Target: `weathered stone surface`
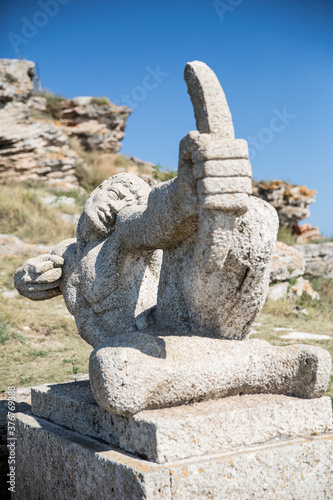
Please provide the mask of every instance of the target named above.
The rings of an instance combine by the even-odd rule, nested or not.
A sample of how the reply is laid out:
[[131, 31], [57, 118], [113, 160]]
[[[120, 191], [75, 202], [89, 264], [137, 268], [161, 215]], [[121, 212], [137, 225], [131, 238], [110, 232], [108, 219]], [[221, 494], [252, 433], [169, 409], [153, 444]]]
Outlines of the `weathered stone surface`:
[[41, 177], [53, 184], [59, 184], [63, 187], [68, 188], [78, 187], [78, 182], [75, 173], [75, 166], [78, 155], [69, 145], [67, 136], [62, 129], [61, 123], [54, 120], [33, 119], [30, 112], [32, 108], [39, 111], [46, 109], [46, 101], [39, 97], [31, 97], [35, 65], [32, 61], [0, 59], [0, 103], [0, 143], [1, 152], [0, 167], [0, 180], [11, 178], [19, 180], [37, 180]]
[[319, 499], [328, 500], [332, 499], [333, 483], [332, 465], [333, 437], [331, 433], [318, 438], [287, 440], [273, 444], [266, 445], [240, 450], [236, 452], [210, 456], [206, 459], [194, 460], [184, 460], [168, 467], [171, 474], [171, 498], [188, 500], [197, 499], [221, 499], [228, 498], [238, 500], [259, 499], [270, 500], [275, 498], [301, 500], [310, 500]]
[[213, 194], [232, 193], [236, 193], [243, 192], [249, 194], [252, 192], [251, 179], [246, 177], [228, 177], [216, 178], [206, 178], [198, 181], [198, 192], [204, 194]]
[[67, 135], [65, 135], [59, 122], [48, 120], [36, 120], [31, 118], [28, 106], [22, 102], [8, 102], [0, 111], [0, 145], [1, 149], [0, 170], [0, 179], [14, 178], [18, 180], [36, 180], [42, 178], [53, 184], [57, 184], [69, 188], [78, 187], [78, 182], [75, 172], [75, 166], [78, 156], [76, 152], [70, 148]]
[[232, 159], [230, 160], [213, 160], [194, 164], [193, 169], [194, 174], [197, 179], [201, 179], [207, 177], [226, 177], [243, 176], [252, 177], [252, 170], [250, 162], [247, 160]]
[[32, 109], [37, 111], [44, 112], [46, 113], [47, 109], [47, 100], [45, 97], [32, 95], [27, 101], [26, 104], [28, 105], [29, 109]]
[[[144, 181], [127, 174], [114, 176], [97, 188], [88, 199], [79, 222], [76, 240], [61, 241], [51, 253], [28, 261], [15, 273], [15, 284], [20, 293], [35, 300], [42, 300], [62, 292], [69, 310], [75, 317], [80, 335], [95, 347], [90, 359], [90, 383], [97, 407], [86, 388], [85, 398], [72, 398], [55, 388], [35, 390], [33, 398], [34, 411], [80, 431], [89, 433], [126, 448], [126, 454], [114, 450], [111, 446], [60, 427], [45, 420], [19, 414], [17, 422], [17, 498], [113, 498], [222, 498], [233, 495], [237, 498], [268, 498], [285, 493], [286, 480], [291, 498], [310, 493], [319, 497], [332, 490], [333, 434], [289, 440], [290, 435], [324, 432], [332, 428], [332, 410], [328, 398], [321, 398], [327, 387], [331, 366], [330, 353], [314, 346], [273, 347], [261, 340], [247, 340], [253, 323], [265, 300], [278, 223], [274, 209], [266, 202], [250, 196], [247, 141], [235, 140], [230, 112], [223, 92], [214, 74], [204, 63], [193, 62], [186, 66], [185, 76], [195, 112], [198, 130], [188, 134], [180, 143], [178, 178], [150, 190]], [[133, 458], [129, 451], [162, 462], [164, 466]], [[81, 101], [74, 103], [76, 120], [81, 106], [93, 104]], [[90, 134], [78, 119], [77, 128], [79, 135]], [[255, 442], [280, 440], [257, 447]]]
[[32, 410], [34, 414], [83, 434], [100, 439], [141, 457], [160, 463], [229, 450], [237, 447], [263, 443], [271, 440], [303, 435], [311, 435], [332, 430], [332, 409], [330, 397], [324, 397], [317, 399], [301, 399], [278, 395], [246, 395], [166, 409], [145, 411], [126, 417], [106, 412], [97, 405], [90, 388], [88, 381], [63, 384], [38, 386], [32, 389]]
[[[231, 116], [224, 94], [213, 72], [203, 63], [193, 62], [186, 66], [185, 76], [195, 112], [198, 130], [190, 132], [180, 143], [178, 177], [151, 190], [143, 181], [128, 174], [119, 174], [102, 183], [91, 195], [86, 203], [78, 225], [76, 240], [60, 242], [50, 255], [26, 263], [16, 273], [15, 284], [20, 293], [36, 300], [46, 299], [62, 291], [68, 309], [75, 317], [80, 335], [96, 348], [90, 360], [90, 379], [95, 398], [102, 408], [121, 414], [135, 413], [143, 409], [166, 407], [243, 393], [279, 393], [310, 397], [319, 397], [327, 387], [330, 362], [329, 353], [310, 347], [274, 348], [265, 343], [237, 342], [248, 338], [251, 327], [262, 307], [266, 296], [278, 222], [275, 211], [268, 203], [251, 196], [247, 142], [234, 138]], [[217, 160], [231, 160], [233, 175], [217, 176]], [[194, 171], [194, 165], [199, 163], [199, 171]], [[46, 260], [50, 267], [44, 269]], [[220, 165], [222, 174], [224, 161]]]
[[64, 98], [58, 99], [56, 113], [52, 112], [52, 102], [49, 108], [51, 96], [32, 95], [35, 64], [31, 61], [12, 59], [0, 59], [0, 146], [1, 150], [0, 169], [0, 180], [13, 177], [17, 180], [36, 180], [41, 178], [51, 183], [70, 189], [78, 187], [78, 180], [75, 174], [75, 168], [78, 158], [77, 153], [71, 146], [67, 136], [74, 136], [84, 150], [114, 153], [120, 149], [128, 116], [132, 111], [124, 106], [117, 106], [106, 99], [98, 99], [90, 97], [81, 97], [70, 100]]
[[333, 278], [333, 242], [327, 242], [323, 243], [313, 244], [298, 245], [294, 246], [304, 255], [305, 263], [305, 273], [312, 276], [322, 276], [326, 278]]
[[285, 282], [279, 283], [278, 283], [271, 285], [268, 290], [267, 296], [267, 300], [270, 300], [275, 302], [282, 299], [287, 297], [288, 289], [290, 286], [288, 281]]
[[[209, 159], [209, 148], [219, 150], [222, 138], [193, 132], [182, 141], [178, 177], [150, 191], [141, 181], [128, 174], [119, 174], [104, 183], [92, 193], [86, 204], [78, 227], [76, 244], [60, 243], [53, 253], [63, 257], [66, 263], [63, 270], [61, 288], [70, 312], [75, 315], [80, 335], [95, 347], [109, 341], [115, 334], [147, 328], [169, 328], [209, 335], [214, 334], [227, 338], [246, 338], [257, 315], [263, 305], [268, 284], [269, 265], [277, 229], [277, 219], [274, 210], [262, 201], [248, 196], [240, 184], [238, 193], [216, 194], [199, 197], [196, 179], [187, 163], [196, 150]], [[25, 279], [21, 269], [16, 285], [21, 293], [26, 293], [26, 287], [20, 288], [20, 278], [25, 286], [30, 281], [32, 287], [34, 279], [29, 274]], [[240, 141], [230, 140], [225, 143], [231, 148]], [[163, 249], [163, 264], [160, 273], [161, 251], [156, 249]], [[245, 140], [239, 143], [247, 148]], [[239, 177], [243, 181], [248, 175]], [[239, 178], [233, 177], [233, 183]]]
[[[277, 223], [269, 205], [257, 203], [255, 198], [250, 198], [247, 202], [250, 208], [244, 215], [236, 218], [234, 228], [230, 229], [229, 222], [232, 228], [232, 214], [230, 222], [222, 210], [211, 210], [212, 216], [208, 217], [204, 214], [202, 225], [199, 229], [194, 250], [190, 239], [177, 249], [166, 249], [163, 253], [163, 262], [160, 279], [156, 315], [156, 324], [171, 331], [185, 332], [189, 330], [196, 334], [209, 335], [213, 334], [226, 338], [246, 339], [252, 325], [264, 302], [268, 283], [269, 266]], [[182, 264], [184, 252], [188, 252], [185, 268]]]
[[25, 101], [31, 93], [33, 89], [33, 80], [35, 72], [35, 65], [32, 61], [13, 59], [0, 59], [0, 102], [17, 101]]
[[[15, 273], [14, 284], [19, 280], [20, 282], [20, 292], [26, 296], [28, 296], [34, 300], [44, 300], [61, 294], [60, 286], [62, 273], [62, 268], [64, 261], [60, 256], [45, 254], [38, 257], [38, 266], [35, 265], [36, 261], [35, 257], [26, 261], [24, 269], [20, 269]], [[35, 284], [31, 285], [31, 280], [33, 280]]]
[[[286, 297], [293, 299], [301, 297], [303, 293], [310, 296], [313, 299], [320, 299], [319, 294], [313, 289], [308, 280], [304, 280], [303, 276], [305, 269], [305, 258], [303, 254], [300, 250], [301, 246], [296, 247], [292, 247], [280, 242], [276, 242], [276, 246], [272, 261], [270, 278], [271, 282], [282, 281], [282, 283], [273, 284], [269, 288], [267, 298], [271, 300], [276, 301]], [[289, 283], [290, 278], [294, 278], [297, 277], [296, 283], [292, 284]]]
[[206, 194], [201, 195], [200, 199], [203, 209], [216, 210], [222, 210], [226, 212], [230, 211], [235, 213], [238, 215], [242, 215], [246, 211], [244, 207], [248, 204], [248, 195], [244, 193], [227, 193], [223, 194], [208, 195]]
[[199, 148], [192, 153], [192, 160], [194, 164], [212, 160], [241, 159], [248, 160], [248, 146], [246, 141], [241, 139], [234, 139], [233, 141], [229, 141], [221, 139], [216, 142], [212, 142], [210, 136], [206, 137], [202, 134], [199, 141]]
[[16, 451], [17, 455], [16, 468], [16, 486], [15, 493], [12, 498], [16, 500], [24, 500], [38, 498], [42, 500], [52, 500], [75, 499], [86, 500], [96, 498], [103, 500], [146, 499], [170, 499], [170, 474], [168, 470], [156, 464], [141, 460], [120, 452], [106, 444], [71, 431], [66, 430], [43, 419], [37, 419], [31, 416], [18, 413], [16, 419]]
[[195, 61], [186, 64], [184, 75], [194, 110], [196, 121], [198, 131], [202, 134], [211, 134], [228, 139], [234, 139], [234, 130], [232, 122], [231, 115], [224, 93], [216, 76], [206, 64], [200, 61]]
[[125, 106], [118, 106], [110, 102], [109, 103], [97, 104], [98, 100], [91, 97], [78, 97], [64, 102], [64, 108], [61, 114], [61, 122], [66, 128], [67, 133], [78, 138], [83, 148], [89, 151], [115, 152], [119, 151], [124, 134], [127, 120], [131, 110]]
[[272, 260], [271, 267], [270, 280], [271, 282], [289, 280], [290, 278], [302, 276], [304, 273], [305, 265], [304, 258], [301, 252], [297, 249], [295, 247], [289, 246], [282, 242], [277, 241], [275, 249]]
[[[248, 340], [244, 342], [186, 336], [160, 336], [155, 338], [142, 332], [135, 335], [118, 335], [109, 346], [95, 349], [90, 358], [90, 382], [92, 391], [97, 402], [105, 410], [120, 414], [131, 414], [147, 409], [162, 408], [240, 394], [268, 393], [273, 394], [284, 394], [308, 398], [323, 396], [328, 383], [331, 367], [331, 360], [328, 352], [318, 347], [299, 345], [280, 347], [272, 346], [266, 342], [258, 339]], [[145, 370], [138, 370], [143, 365]]]
[[296, 500], [317, 498], [330, 499], [333, 488], [332, 460], [333, 446], [333, 434], [293, 439], [287, 439], [259, 446], [243, 447], [233, 451], [213, 454], [167, 463], [163, 466], [132, 457], [96, 440], [62, 428], [45, 420], [17, 414], [17, 459], [15, 500], [25, 500], [29, 498], [60, 500], [64, 498], [79, 498], [85, 500], [98, 497], [102, 500], [123, 500], [128, 498], [135, 500], [214, 498], [268, 499], [280, 496], [285, 499], [287, 495]]
[[257, 196], [273, 205], [277, 212], [279, 217], [280, 225], [292, 227], [297, 225], [300, 220], [310, 217], [309, 205], [315, 202], [316, 192], [315, 190], [311, 190], [304, 186], [291, 185], [291, 184], [277, 180], [272, 181], [263, 181], [258, 183], [253, 189], [253, 195]]
[[307, 223], [305, 224], [299, 225], [293, 227], [293, 233], [297, 235], [297, 240], [295, 241], [299, 244], [305, 244], [311, 242], [315, 242], [322, 238], [320, 231], [318, 227], [312, 227], [311, 224]]

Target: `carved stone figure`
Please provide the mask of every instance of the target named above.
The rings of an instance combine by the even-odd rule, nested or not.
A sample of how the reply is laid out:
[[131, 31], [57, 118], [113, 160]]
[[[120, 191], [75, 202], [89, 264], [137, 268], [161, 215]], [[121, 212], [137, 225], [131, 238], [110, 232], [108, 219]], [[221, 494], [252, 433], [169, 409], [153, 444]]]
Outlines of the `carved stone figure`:
[[270, 262], [275, 243], [278, 224], [277, 212], [271, 205], [251, 195], [251, 168], [246, 141], [235, 139], [231, 115], [222, 89], [215, 75], [204, 63], [195, 61], [186, 65], [185, 78], [194, 109], [198, 130], [191, 132], [180, 142], [178, 177], [151, 190], [143, 180], [129, 174], [119, 174], [105, 181], [89, 196], [78, 225], [76, 240], [66, 240], [58, 244], [51, 254], [28, 260], [15, 274], [15, 285], [20, 293], [34, 300], [45, 300], [62, 293], [69, 311], [74, 315], [80, 335], [95, 348], [90, 359], [90, 382], [96, 400], [104, 409], [121, 414], [134, 413], [143, 409], [170, 406], [242, 393], [267, 393], [290, 394], [303, 397], [318, 397], [326, 390], [330, 369], [330, 355], [322, 349], [308, 346], [277, 348], [258, 340], [248, 340], [252, 325], [265, 302], [269, 279]]

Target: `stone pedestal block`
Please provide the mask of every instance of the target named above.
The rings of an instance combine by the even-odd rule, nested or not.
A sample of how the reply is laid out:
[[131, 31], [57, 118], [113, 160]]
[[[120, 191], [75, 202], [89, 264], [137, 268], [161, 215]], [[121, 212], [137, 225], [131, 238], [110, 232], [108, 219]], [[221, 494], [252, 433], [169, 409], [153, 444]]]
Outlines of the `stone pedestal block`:
[[263, 499], [290, 498], [297, 500], [331, 499], [333, 491], [333, 433], [303, 438], [286, 439], [250, 447], [241, 447], [229, 452], [210, 454], [183, 460], [168, 462], [162, 465], [141, 459], [100, 441], [66, 429], [41, 418], [17, 414], [17, 474], [15, 500], [66, 500], [106, 500], [223, 499]]
[[260, 394], [237, 396], [170, 408], [142, 411], [134, 415], [125, 416], [109, 413], [98, 406], [90, 389], [89, 380], [85, 381], [51, 385], [43, 385], [32, 389], [32, 410], [34, 414], [88, 436], [100, 439], [135, 455], [153, 462], [162, 463], [199, 456], [209, 453], [229, 451], [241, 446], [250, 446], [292, 436], [311, 435], [333, 431], [331, 398], [302, 399], [280, 395]]
[[16, 491], [12, 498], [19, 500], [38, 499], [42, 500], [67, 498], [80, 500], [91, 499], [202, 499], [207, 498], [254, 499], [290, 498], [302, 500], [318, 498], [329, 499], [333, 497], [333, 451], [332, 410], [330, 398], [304, 399], [275, 395], [247, 395], [159, 410], [143, 411], [135, 415], [126, 417], [109, 413], [101, 409], [94, 400], [87, 380], [73, 383], [39, 386], [32, 390], [32, 413], [17, 414], [16, 427]]

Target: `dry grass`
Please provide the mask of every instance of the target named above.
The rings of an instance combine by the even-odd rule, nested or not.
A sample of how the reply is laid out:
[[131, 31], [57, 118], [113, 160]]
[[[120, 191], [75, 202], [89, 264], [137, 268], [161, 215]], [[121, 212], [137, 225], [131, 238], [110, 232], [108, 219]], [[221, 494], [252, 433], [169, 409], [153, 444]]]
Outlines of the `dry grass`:
[[105, 180], [111, 176], [123, 171], [129, 171], [132, 165], [130, 161], [126, 156], [114, 153], [88, 152], [83, 149], [75, 138], [71, 138], [70, 145], [78, 154], [80, 158], [76, 165], [76, 172], [80, 185], [89, 193], [92, 191]]
[[[333, 280], [327, 280], [323, 278], [318, 278], [310, 280], [313, 288], [319, 292], [321, 297], [320, 302], [304, 296], [296, 301], [291, 301], [287, 299], [281, 300], [277, 302], [267, 302], [258, 318], [254, 328], [256, 333], [251, 334], [251, 338], [261, 338], [273, 344], [282, 346], [294, 344], [307, 344], [321, 347], [329, 351], [333, 360]], [[322, 334], [330, 336], [331, 340], [293, 340], [283, 339], [282, 335], [287, 334], [289, 331], [274, 331], [276, 327], [281, 328], [292, 328], [296, 331], [317, 334]], [[309, 315], [296, 314], [292, 311], [295, 304], [307, 309]], [[327, 393], [333, 398], [333, 369]]]
[[54, 190], [43, 188], [39, 185], [15, 184], [1, 185], [0, 210], [0, 233], [16, 235], [24, 241], [31, 243], [54, 244], [63, 239], [75, 236], [75, 227], [61, 218], [61, 214], [64, 210], [53, 206], [49, 206], [41, 201], [41, 197], [47, 195], [54, 194]]
[[111, 104], [110, 100], [106, 97], [102, 96], [98, 97], [92, 97], [90, 101], [90, 104], [94, 105], [103, 106], [110, 106]]
[[[4, 392], [10, 384], [17, 387], [34, 385], [49, 382], [60, 382], [69, 380], [78, 373], [87, 373], [89, 355], [92, 349], [78, 334], [73, 317], [67, 312], [62, 296], [43, 302], [34, 302], [18, 295], [8, 300], [0, 293], [1, 324], [6, 324], [9, 329], [9, 339], [1, 345], [0, 360], [0, 392]], [[1, 259], [0, 266], [0, 288], [13, 289], [13, 274], [16, 268], [22, 264], [25, 258], [21, 257], [10, 257]]]

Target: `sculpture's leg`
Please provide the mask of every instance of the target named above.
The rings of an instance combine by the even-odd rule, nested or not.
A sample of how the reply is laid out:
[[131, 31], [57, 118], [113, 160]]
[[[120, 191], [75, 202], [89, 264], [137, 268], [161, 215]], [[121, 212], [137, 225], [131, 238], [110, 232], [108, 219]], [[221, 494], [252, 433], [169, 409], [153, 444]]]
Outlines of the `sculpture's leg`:
[[299, 345], [280, 347], [272, 346], [263, 340], [234, 341], [205, 338], [192, 336], [154, 337], [141, 333], [134, 336], [129, 334], [113, 338], [109, 347], [97, 348], [90, 357], [90, 377], [91, 387], [97, 402], [105, 410], [121, 414], [135, 413], [142, 410], [187, 404], [193, 402], [242, 394], [253, 394], [257, 393], [282, 394], [306, 398], [320, 397], [325, 392], [330, 374], [331, 362], [329, 353], [318, 347]]

